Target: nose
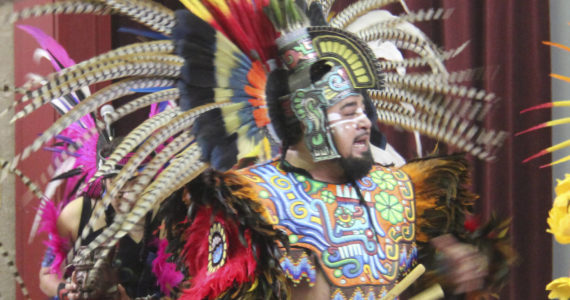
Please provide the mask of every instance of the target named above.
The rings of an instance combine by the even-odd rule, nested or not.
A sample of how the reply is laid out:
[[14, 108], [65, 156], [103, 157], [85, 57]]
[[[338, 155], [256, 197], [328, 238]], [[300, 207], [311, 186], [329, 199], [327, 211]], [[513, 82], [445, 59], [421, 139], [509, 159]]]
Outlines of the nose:
[[359, 118], [358, 125], [358, 129], [363, 129], [367, 131], [369, 131], [371, 127], [372, 124], [371, 121], [364, 112], [362, 112], [362, 116]]

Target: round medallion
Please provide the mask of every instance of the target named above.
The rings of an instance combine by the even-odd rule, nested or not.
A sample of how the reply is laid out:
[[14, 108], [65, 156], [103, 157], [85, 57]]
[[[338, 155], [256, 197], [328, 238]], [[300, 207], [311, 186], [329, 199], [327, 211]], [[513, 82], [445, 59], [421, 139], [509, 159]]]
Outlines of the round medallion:
[[210, 229], [208, 238], [209, 242], [208, 271], [211, 273], [216, 271], [226, 263], [227, 255], [227, 237], [224, 229], [221, 223], [215, 222]]

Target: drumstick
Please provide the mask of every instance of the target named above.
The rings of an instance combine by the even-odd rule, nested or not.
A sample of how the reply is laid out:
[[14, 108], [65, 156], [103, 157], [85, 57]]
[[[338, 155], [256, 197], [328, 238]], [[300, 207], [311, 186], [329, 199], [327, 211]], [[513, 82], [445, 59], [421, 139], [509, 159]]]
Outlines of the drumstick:
[[393, 300], [404, 291], [424, 273], [426, 269], [422, 264], [419, 264], [407, 275], [387, 293], [381, 300]]
[[438, 284], [434, 284], [434, 285], [409, 299], [410, 300], [432, 300], [443, 299], [444, 297], [444, 293], [440, 285]]

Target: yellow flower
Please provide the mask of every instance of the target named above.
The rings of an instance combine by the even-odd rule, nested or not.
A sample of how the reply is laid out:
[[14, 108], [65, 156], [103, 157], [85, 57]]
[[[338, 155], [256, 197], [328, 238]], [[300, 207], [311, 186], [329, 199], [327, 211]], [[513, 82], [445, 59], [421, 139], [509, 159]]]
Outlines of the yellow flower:
[[570, 216], [566, 207], [553, 207], [550, 211], [547, 221], [550, 228], [546, 231], [553, 234], [558, 242], [562, 244], [566, 244], [570, 243]]
[[554, 202], [554, 206], [562, 206], [567, 207], [568, 205], [568, 201], [570, 198], [570, 174], [565, 174], [565, 178], [562, 180], [557, 180], [557, 185], [555, 189], [555, 190], [557, 197], [556, 197]]
[[570, 278], [566, 277], [563, 277], [556, 279], [551, 282], [546, 286], [546, 290], [552, 291], [548, 294], [548, 299], [557, 299], [566, 300], [570, 298]]
[[568, 207], [568, 203], [570, 198], [570, 191], [557, 195], [556, 198], [554, 200], [553, 207], [557, 207], [566, 208]]

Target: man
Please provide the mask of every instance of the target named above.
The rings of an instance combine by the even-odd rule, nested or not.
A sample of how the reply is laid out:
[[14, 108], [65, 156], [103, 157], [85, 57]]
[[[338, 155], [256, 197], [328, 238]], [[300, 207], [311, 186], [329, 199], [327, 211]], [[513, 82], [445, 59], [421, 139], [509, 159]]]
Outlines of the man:
[[[273, 124], [284, 143], [291, 145], [280, 160], [253, 167], [243, 172], [255, 185], [264, 204], [270, 211], [270, 219], [278, 228], [287, 232], [291, 248], [281, 259], [281, 266], [293, 284], [292, 299], [331, 299], [376, 298], [385, 294], [417, 263], [417, 249], [415, 241], [416, 212], [413, 184], [407, 174], [398, 168], [382, 167], [373, 163], [370, 146], [371, 122], [367, 115], [365, 99], [361, 93], [353, 88], [345, 68], [325, 59], [317, 62], [311, 66], [313, 79], [317, 78], [310, 86], [302, 90], [303, 94], [322, 96], [321, 103], [326, 103], [324, 131], [331, 149], [315, 152], [306, 128], [313, 126], [310, 120], [297, 119], [299, 126], [286, 127], [282, 124]], [[487, 261], [473, 249], [460, 252], [466, 276], [455, 282], [462, 291], [469, 291], [480, 288], [487, 271], [485, 267], [479, 268], [474, 264]], [[334, 159], [318, 159], [321, 153], [338, 153]], [[301, 100], [300, 107], [307, 107], [307, 103], [315, 100], [310, 97]], [[291, 127], [301, 129], [296, 133], [292, 132]], [[280, 109], [275, 107], [270, 111], [277, 113]], [[280, 102], [289, 102], [280, 95]], [[273, 92], [269, 83], [268, 94]], [[325, 74], [314, 74], [320, 70]], [[276, 75], [268, 81], [276, 80]]]
[[[463, 293], [481, 289], [487, 272], [487, 263], [496, 259], [494, 254], [484, 257], [478, 248], [463, 244], [467, 242], [483, 244], [472, 238], [462, 226], [475, 197], [465, 188], [468, 181], [466, 160], [458, 156], [419, 160], [401, 168], [373, 164], [370, 142], [383, 146], [385, 141], [376, 126], [377, 112], [406, 117], [414, 114], [406, 105], [393, 105], [384, 99], [375, 99], [375, 106], [386, 105], [385, 111], [373, 106], [370, 92], [384, 90], [384, 75], [371, 49], [356, 36], [338, 29], [318, 24], [307, 25], [305, 18], [283, 18], [284, 12], [271, 12], [281, 7], [278, 2], [265, 10], [280, 35], [276, 42], [282, 64], [275, 63], [265, 85], [264, 103], [269, 114], [270, 129], [281, 142], [281, 154], [278, 159], [243, 170], [208, 174], [188, 186], [191, 202], [188, 213], [188, 228], [179, 235], [185, 244], [181, 252], [188, 273], [190, 288], [185, 291], [185, 299], [219, 298], [227, 295], [256, 298], [262, 295], [282, 296], [283, 284], [291, 288], [292, 299], [377, 299], [386, 295], [420, 260], [429, 270], [418, 290], [437, 282], [451, 293]], [[235, 164], [231, 156], [237, 152], [243, 157], [249, 138], [256, 136], [244, 120], [252, 120], [245, 105], [235, 100], [244, 112], [224, 109], [199, 117], [193, 127], [206, 160], [217, 170], [227, 169]], [[189, 12], [177, 12], [179, 23], [179, 53], [188, 60], [182, 72], [189, 72], [178, 84], [183, 96], [181, 102], [194, 109], [217, 98], [200, 98], [210, 90], [201, 86], [192, 70], [203, 67], [203, 60], [197, 61], [190, 55], [200, 40], [215, 40], [213, 30], [205, 25], [203, 30], [189, 33], [187, 24], [204, 24]], [[225, 65], [217, 65], [211, 69], [220, 70], [217, 80], [226, 74]], [[261, 108], [252, 109], [254, 118], [261, 115]], [[281, 246], [280, 257], [273, 250], [276, 245]], [[431, 111], [420, 103], [416, 109]], [[280, 233], [286, 233], [287, 241], [280, 240]], [[439, 134], [425, 126], [422, 131]], [[246, 88], [247, 95], [254, 96], [251, 88]], [[260, 118], [255, 124], [268, 124]], [[276, 268], [274, 258], [279, 260], [280, 268]], [[259, 103], [254, 98], [248, 104]], [[212, 96], [220, 91], [213, 89]]]

